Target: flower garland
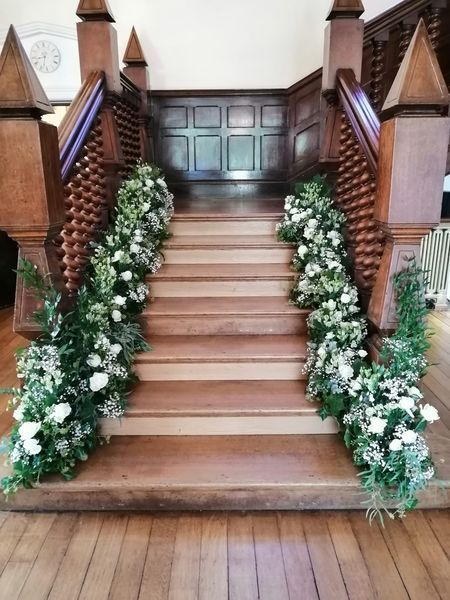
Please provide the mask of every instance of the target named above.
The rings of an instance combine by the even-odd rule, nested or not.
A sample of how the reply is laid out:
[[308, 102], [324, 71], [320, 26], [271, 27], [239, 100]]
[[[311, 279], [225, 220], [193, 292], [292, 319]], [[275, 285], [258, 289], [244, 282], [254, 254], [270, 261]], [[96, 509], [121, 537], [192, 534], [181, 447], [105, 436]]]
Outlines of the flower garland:
[[308, 319], [309, 335], [307, 369], [309, 376], [307, 391], [309, 399], [321, 401], [321, 417], [334, 416], [339, 423], [346, 445], [352, 449], [355, 464], [363, 469], [360, 475], [362, 485], [369, 494], [368, 515], [370, 520], [384, 511], [391, 517], [400, 516], [417, 505], [417, 492], [425, 487], [435, 473], [427, 442], [421, 433], [427, 424], [439, 419], [438, 411], [428, 404], [419, 404], [423, 396], [416, 383], [426, 373], [427, 363], [424, 354], [428, 347], [428, 331], [424, 322], [426, 314], [422, 271], [413, 264], [396, 276], [394, 284], [397, 300], [398, 328], [393, 336], [384, 340], [379, 364], [368, 361], [364, 344], [367, 334], [367, 324], [358, 307], [358, 292], [348, 273], [348, 261], [342, 233], [345, 217], [331, 202], [329, 188], [320, 179], [296, 186], [296, 195], [286, 197], [284, 219], [277, 227], [280, 240], [297, 245], [293, 266], [300, 273], [290, 298], [298, 307], [314, 309]]
[[31, 263], [24, 261], [19, 272], [29, 286], [33, 286], [43, 302], [43, 308], [34, 315], [42, 330], [42, 335], [18, 353], [18, 375], [23, 381], [22, 388], [12, 390], [14, 397], [11, 403], [16, 421], [9, 442], [9, 458], [13, 473], [2, 480], [4, 493], [11, 494], [21, 487], [33, 487], [46, 473], [60, 473], [67, 479], [73, 478], [77, 460], [85, 460], [98, 441], [96, 426], [98, 416], [118, 417], [124, 413], [135, 353], [148, 347], [141, 333], [138, 317], [145, 306], [148, 293], [145, 277], [147, 272], [156, 272], [161, 265], [160, 245], [168, 236], [168, 224], [173, 212], [173, 198], [158, 168], [140, 163], [129, 179], [123, 183], [118, 193], [115, 221], [94, 245], [94, 251], [86, 269], [85, 284], [80, 288], [73, 311], [65, 315], [59, 310], [61, 298], [41, 277]]

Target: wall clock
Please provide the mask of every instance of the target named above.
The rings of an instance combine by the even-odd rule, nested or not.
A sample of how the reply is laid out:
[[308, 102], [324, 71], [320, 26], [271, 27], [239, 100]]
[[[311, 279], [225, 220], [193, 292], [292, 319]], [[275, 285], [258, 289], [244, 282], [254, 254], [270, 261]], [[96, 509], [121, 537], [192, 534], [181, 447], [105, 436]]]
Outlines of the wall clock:
[[53, 43], [47, 40], [41, 40], [35, 42], [32, 46], [30, 52], [30, 58], [33, 65], [40, 73], [52, 73], [59, 67], [61, 60], [61, 55], [57, 46]]

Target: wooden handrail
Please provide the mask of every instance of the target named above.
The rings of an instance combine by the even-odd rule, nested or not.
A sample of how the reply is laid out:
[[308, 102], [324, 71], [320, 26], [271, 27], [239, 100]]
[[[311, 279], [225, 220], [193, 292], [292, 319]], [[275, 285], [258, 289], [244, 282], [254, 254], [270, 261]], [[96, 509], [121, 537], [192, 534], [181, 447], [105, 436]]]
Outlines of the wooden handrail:
[[126, 75], [121, 70], [120, 77], [120, 81], [123, 88], [125, 90], [133, 96], [139, 101], [141, 97], [141, 89]]
[[337, 91], [341, 102], [347, 116], [352, 126], [354, 132], [368, 161], [369, 167], [374, 175], [377, 171], [380, 129], [380, 122], [370, 103], [369, 99], [361, 86], [357, 81], [353, 70], [349, 69], [339, 69], [337, 72]]
[[103, 72], [99, 71], [94, 71], [87, 77], [73, 101], [58, 128], [59, 143], [61, 167], [61, 173], [63, 181], [67, 178], [74, 161], [91, 129], [92, 124], [97, 115], [105, 97], [105, 77]]

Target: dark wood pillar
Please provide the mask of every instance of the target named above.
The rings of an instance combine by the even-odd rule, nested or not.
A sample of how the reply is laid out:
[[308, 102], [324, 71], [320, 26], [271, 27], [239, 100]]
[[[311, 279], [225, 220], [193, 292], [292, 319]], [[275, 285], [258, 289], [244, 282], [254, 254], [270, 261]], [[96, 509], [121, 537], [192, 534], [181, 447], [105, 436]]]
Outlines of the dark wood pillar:
[[393, 275], [405, 268], [411, 258], [420, 259], [420, 244], [423, 237], [439, 222], [450, 126], [450, 120], [446, 115], [450, 98], [447, 87], [423, 21], [421, 19], [382, 109], [383, 122], [381, 127], [377, 192], [374, 216], [384, 231], [386, 243], [379, 271], [369, 304], [368, 317], [382, 334], [396, 328], [395, 299], [393, 289]]
[[[17, 241], [19, 248], [19, 259], [28, 259], [45, 275], [49, 275], [54, 286], [62, 291], [63, 285], [61, 265], [57, 257], [53, 240], [61, 231], [65, 218], [57, 128], [41, 120], [41, 115], [52, 113], [52, 108], [28, 58], [15, 30], [11, 25], [0, 58], [0, 228], [6, 231], [10, 237]], [[31, 314], [37, 309], [38, 303], [32, 291], [25, 288], [22, 280], [18, 277], [16, 290], [14, 327], [15, 331], [26, 337], [35, 337], [38, 331], [37, 326], [30, 319]]]

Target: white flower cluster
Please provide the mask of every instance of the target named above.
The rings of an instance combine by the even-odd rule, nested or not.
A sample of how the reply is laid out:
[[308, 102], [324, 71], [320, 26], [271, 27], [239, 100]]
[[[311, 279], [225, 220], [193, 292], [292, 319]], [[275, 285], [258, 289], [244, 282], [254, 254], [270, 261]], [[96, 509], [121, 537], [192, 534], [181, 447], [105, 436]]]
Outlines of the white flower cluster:
[[427, 443], [421, 433], [426, 424], [439, 419], [438, 411], [429, 404], [420, 404], [423, 396], [416, 383], [427, 365], [423, 354], [414, 354], [408, 341], [393, 337], [384, 341], [387, 349], [392, 356], [403, 356], [401, 376], [387, 365], [368, 364], [363, 344], [367, 334], [366, 323], [359, 310], [357, 289], [348, 275], [348, 262], [342, 232], [344, 217], [333, 205], [320, 181], [300, 186], [298, 195], [286, 197], [284, 218], [277, 228], [280, 239], [298, 246], [292, 263], [299, 275], [291, 295], [292, 301], [300, 307], [313, 309], [308, 319], [310, 337], [308, 358], [306, 366], [309, 376], [307, 392], [310, 398], [323, 402], [322, 414], [335, 416], [344, 432], [346, 443], [353, 449], [355, 463], [369, 469], [370, 474], [366, 479], [368, 489], [376, 479], [377, 485], [396, 486], [403, 493], [402, 486], [407, 485], [406, 501], [398, 503], [399, 515], [417, 490], [424, 487], [434, 472]]

